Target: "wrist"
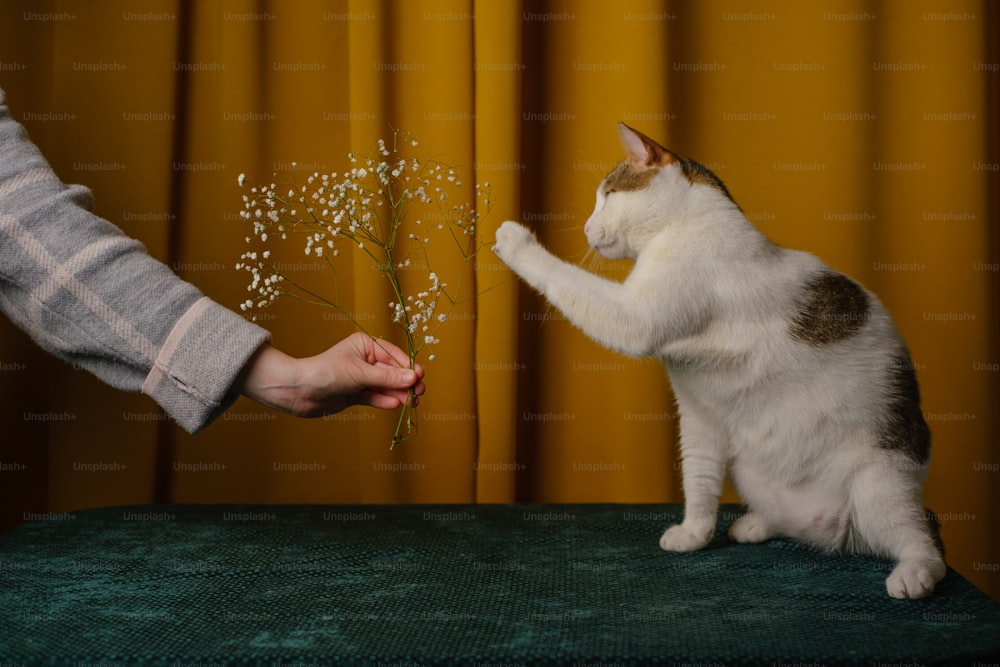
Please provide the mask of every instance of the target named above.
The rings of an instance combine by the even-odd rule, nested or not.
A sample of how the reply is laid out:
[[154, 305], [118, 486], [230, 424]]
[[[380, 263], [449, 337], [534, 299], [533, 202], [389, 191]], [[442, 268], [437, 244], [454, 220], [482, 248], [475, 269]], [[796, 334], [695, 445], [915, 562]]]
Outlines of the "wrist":
[[240, 393], [260, 403], [285, 412], [292, 412], [296, 403], [297, 369], [297, 360], [268, 344], [264, 344], [251, 358], [245, 369], [241, 380]]

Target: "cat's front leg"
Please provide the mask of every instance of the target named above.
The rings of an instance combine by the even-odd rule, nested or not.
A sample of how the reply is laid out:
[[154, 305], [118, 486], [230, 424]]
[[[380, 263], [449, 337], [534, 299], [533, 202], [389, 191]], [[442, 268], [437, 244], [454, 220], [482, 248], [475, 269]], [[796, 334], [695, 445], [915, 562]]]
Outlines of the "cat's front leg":
[[683, 523], [669, 527], [661, 536], [659, 544], [663, 550], [684, 552], [701, 549], [711, 541], [715, 531], [719, 500], [721, 494], [726, 465], [721, 446], [721, 439], [707, 423], [702, 423], [695, 414], [685, 414], [682, 408], [681, 423], [681, 439], [683, 488], [685, 500]]
[[545, 264], [560, 262], [541, 246], [533, 232], [517, 222], [506, 221], [497, 229], [496, 240], [493, 250], [509, 267], [530, 285], [545, 294], [545, 276], [551, 272], [545, 270]]
[[[718, 473], [718, 491], [715, 491], [715, 472], [709, 472], [705, 475], [698, 474], [689, 476], [689, 466], [684, 466], [684, 486], [685, 499], [684, 518], [682, 523], [669, 527], [660, 538], [659, 545], [665, 551], [685, 552], [698, 550], [708, 545], [715, 532], [718, 508], [718, 500], [721, 493], [721, 484], [722, 472]], [[698, 480], [691, 479], [697, 476]]]
[[698, 305], [702, 300], [691, 294], [678, 294], [686, 289], [658, 275], [637, 277], [634, 270], [625, 282], [616, 282], [559, 259], [542, 246], [531, 231], [519, 223], [506, 221], [497, 229], [494, 253], [527, 283], [540, 293], [572, 323], [592, 339], [611, 350], [636, 358], [655, 355], [665, 343], [698, 329], [702, 310]]

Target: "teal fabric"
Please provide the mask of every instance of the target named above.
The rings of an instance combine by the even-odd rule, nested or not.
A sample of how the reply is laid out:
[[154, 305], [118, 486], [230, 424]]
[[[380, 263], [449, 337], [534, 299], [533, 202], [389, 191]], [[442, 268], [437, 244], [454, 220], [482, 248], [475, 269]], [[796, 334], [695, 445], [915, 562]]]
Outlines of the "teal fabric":
[[722, 508], [717, 537], [708, 549], [690, 554], [667, 554], [656, 543], [665, 526], [680, 520], [680, 505], [274, 506], [171, 505], [100, 508], [25, 523], [0, 540], [0, 665], [265, 665], [269, 667], [328, 665], [580, 665], [889, 665], [974, 665], [1000, 661], [1000, 606], [951, 570], [930, 600], [904, 601], [889, 599], [883, 583], [891, 564], [868, 557], [826, 555], [783, 539], [755, 546], [729, 544], [724, 529], [741, 511], [733, 505]]

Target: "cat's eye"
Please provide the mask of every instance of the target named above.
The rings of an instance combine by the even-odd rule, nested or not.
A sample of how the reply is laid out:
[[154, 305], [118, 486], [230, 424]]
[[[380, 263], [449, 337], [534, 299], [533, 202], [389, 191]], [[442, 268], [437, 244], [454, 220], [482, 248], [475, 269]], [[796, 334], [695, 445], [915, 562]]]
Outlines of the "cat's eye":
[[605, 192], [605, 196], [607, 196], [617, 191], [616, 189], [612, 188], [608, 188]]

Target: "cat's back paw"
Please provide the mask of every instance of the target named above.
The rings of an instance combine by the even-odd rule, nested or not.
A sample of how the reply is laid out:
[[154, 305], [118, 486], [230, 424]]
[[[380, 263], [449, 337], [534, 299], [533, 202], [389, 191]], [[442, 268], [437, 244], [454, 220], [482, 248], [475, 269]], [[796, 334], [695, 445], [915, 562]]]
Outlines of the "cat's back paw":
[[687, 552], [699, 550], [708, 544], [712, 536], [712, 530], [710, 526], [708, 530], [700, 529], [696, 530], [683, 524], [679, 524], [670, 527], [664, 532], [659, 541], [659, 547], [665, 551], [678, 552]]
[[750, 544], [762, 543], [771, 539], [776, 536], [776, 532], [767, 520], [761, 515], [752, 511], [738, 518], [729, 528], [728, 535], [731, 540], [739, 543]]
[[937, 582], [945, 576], [946, 566], [943, 560], [932, 561], [914, 560], [912, 561], [901, 561], [886, 580], [886, 588], [891, 597], [901, 599], [917, 599], [927, 597], [931, 595]]

